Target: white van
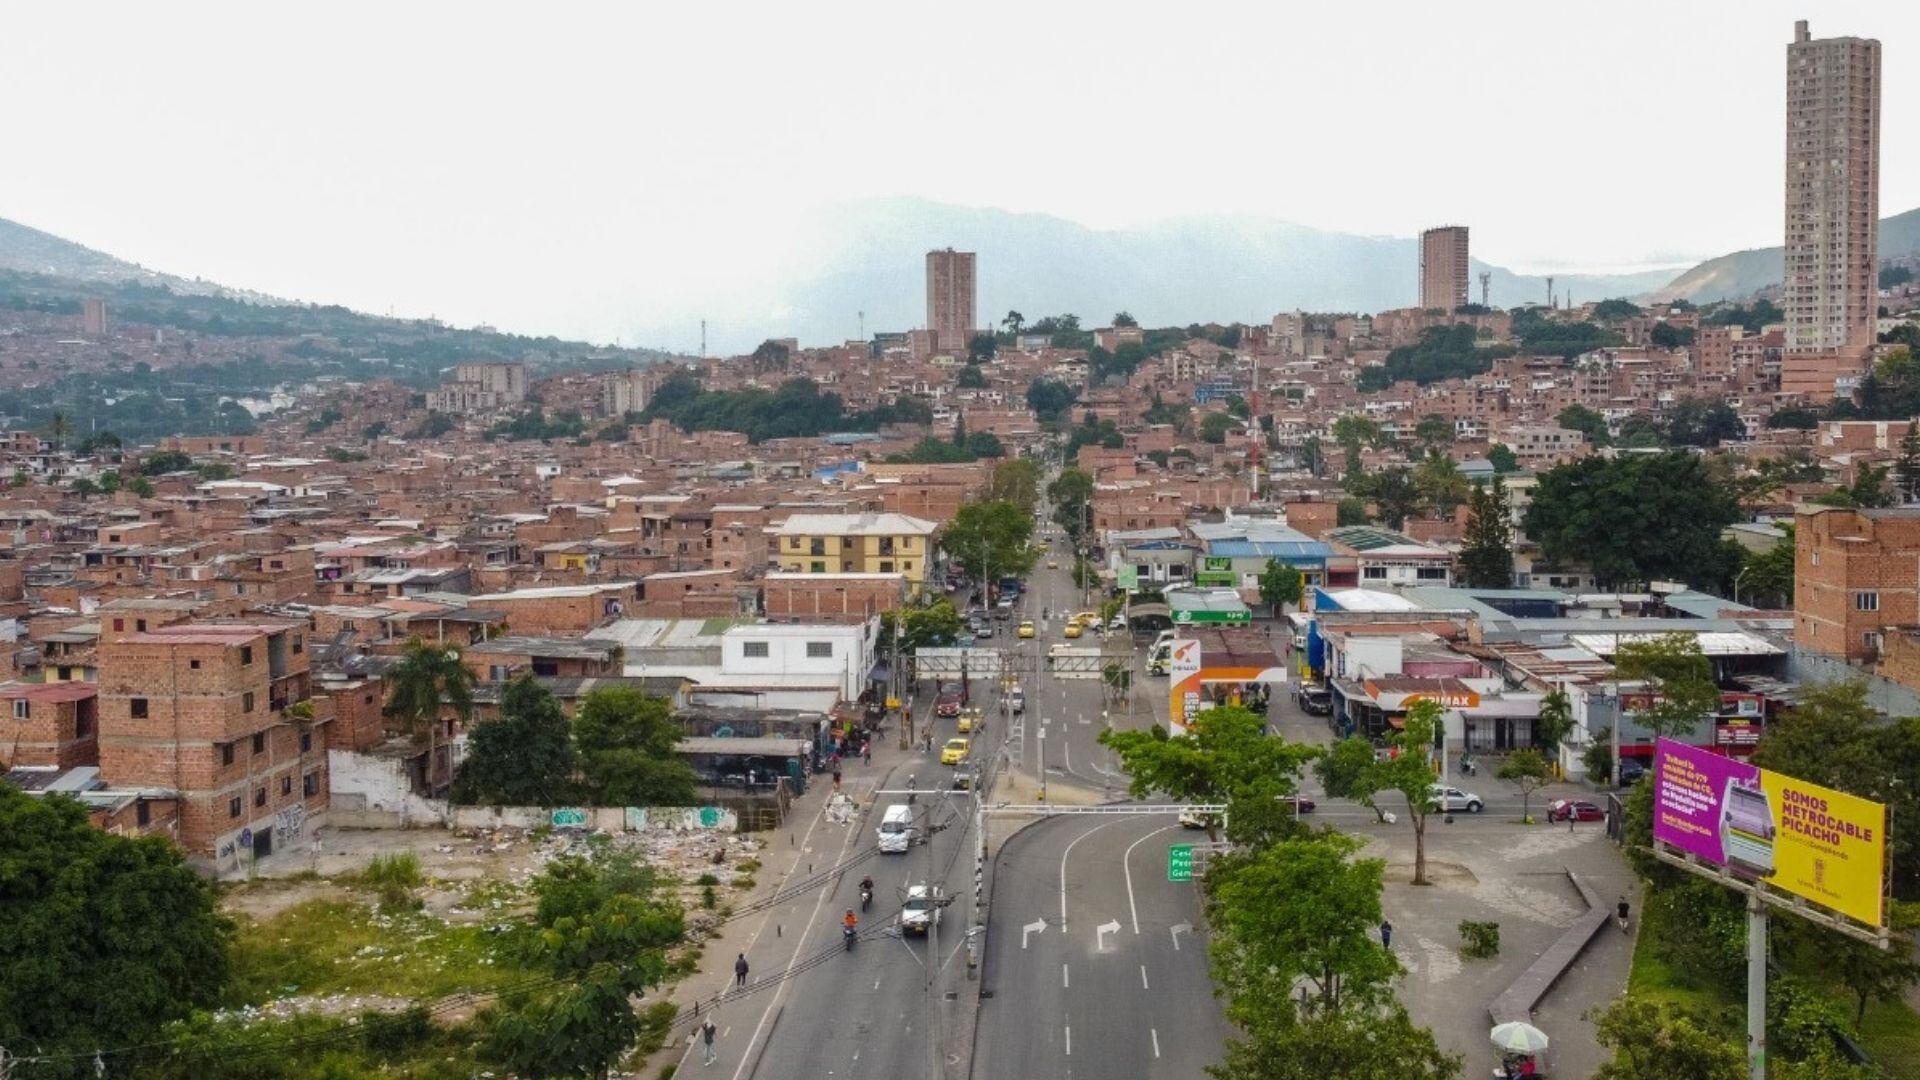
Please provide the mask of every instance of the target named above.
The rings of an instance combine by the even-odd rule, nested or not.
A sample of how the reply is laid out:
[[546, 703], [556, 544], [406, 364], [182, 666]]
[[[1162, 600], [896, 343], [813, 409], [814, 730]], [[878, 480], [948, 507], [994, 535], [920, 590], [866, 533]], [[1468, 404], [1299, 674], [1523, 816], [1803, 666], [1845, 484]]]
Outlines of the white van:
[[914, 832], [911, 807], [905, 804], [892, 804], [885, 809], [878, 831], [878, 849], [884, 853], [906, 853], [909, 849]]

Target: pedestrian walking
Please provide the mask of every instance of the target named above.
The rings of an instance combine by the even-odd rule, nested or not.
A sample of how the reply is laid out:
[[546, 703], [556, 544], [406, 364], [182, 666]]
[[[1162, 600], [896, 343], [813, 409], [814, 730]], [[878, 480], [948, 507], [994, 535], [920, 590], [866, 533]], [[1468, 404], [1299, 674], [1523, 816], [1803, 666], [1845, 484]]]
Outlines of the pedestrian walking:
[[1569, 825], [1569, 830], [1570, 834], [1575, 832], [1576, 815], [1570, 806], [1567, 812], [1567, 818]]
[[1390, 950], [1393, 928], [1390, 922], [1384, 918], [1378, 928], [1383, 947]]
[[861, 749], [862, 753], [863, 765], [871, 766], [872, 750], [872, 740], [868, 739], [863, 741]]
[[704, 1047], [704, 1065], [709, 1066], [717, 1060], [715, 1048], [715, 1038], [718, 1030], [710, 1017], [702, 1023], [701, 1034]]
[[737, 988], [746, 986], [749, 969], [749, 964], [743, 953], [739, 953], [734, 966]]

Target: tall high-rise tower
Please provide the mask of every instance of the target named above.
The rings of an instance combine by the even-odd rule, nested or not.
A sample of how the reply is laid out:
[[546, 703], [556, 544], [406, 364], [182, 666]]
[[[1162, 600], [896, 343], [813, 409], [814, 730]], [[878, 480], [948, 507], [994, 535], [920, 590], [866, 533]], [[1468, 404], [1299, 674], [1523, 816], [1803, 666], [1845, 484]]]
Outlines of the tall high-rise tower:
[[1420, 240], [1420, 306], [1424, 309], [1440, 309], [1450, 313], [1469, 302], [1468, 288], [1469, 272], [1468, 229], [1463, 226], [1444, 226], [1423, 231]]
[[977, 327], [976, 296], [976, 253], [949, 249], [929, 251], [926, 258], [927, 328], [934, 333], [936, 347], [943, 350], [964, 350]]
[[1787, 57], [1784, 311], [1787, 319], [1787, 349], [1790, 353], [1863, 354], [1874, 342], [1877, 276], [1878, 162], [1881, 88], [1881, 54], [1878, 40], [1847, 37], [1813, 40], [1806, 20], [1797, 21]]

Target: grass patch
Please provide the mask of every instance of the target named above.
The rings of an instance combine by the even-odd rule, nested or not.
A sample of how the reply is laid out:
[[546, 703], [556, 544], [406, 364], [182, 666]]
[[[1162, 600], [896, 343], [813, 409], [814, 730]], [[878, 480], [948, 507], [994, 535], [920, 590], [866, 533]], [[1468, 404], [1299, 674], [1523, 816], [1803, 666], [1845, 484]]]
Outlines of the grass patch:
[[491, 989], [536, 973], [518, 960], [515, 944], [525, 929], [496, 934], [479, 925], [452, 925], [419, 913], [379, 914], [356, 901], [313, 900], [267, 920], [239, 919], [233, 957], [234, 975], [226, 996], [229, 1006], [255, 1005], [292, 994], [371, 993], [401, 997], [437, 997], [457, 992]]
[[1731, 990], [1690, 985], [1673, 967], [1655, 955], [1652, 935], [1643, 933], [1636, 936], [1629, 976], [1628, 988], [1631, 995], [1661, 1004], [1678, 1005], [1714, 1014], [1744, 1001], [1744, 997], [1736, 998]]
[[1920, 1076], [1920, 1017], [1903, 1001], [1885, 1002], [1876, 1000], [1870, 1002], [1858, 1034], [1859, 1043], [1890, 1076]]

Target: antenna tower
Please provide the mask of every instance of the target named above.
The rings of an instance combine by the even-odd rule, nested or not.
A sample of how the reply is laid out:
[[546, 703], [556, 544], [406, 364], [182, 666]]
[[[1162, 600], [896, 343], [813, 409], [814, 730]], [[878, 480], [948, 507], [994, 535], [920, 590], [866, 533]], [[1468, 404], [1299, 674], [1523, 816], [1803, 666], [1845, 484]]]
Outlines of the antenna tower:
[[1479, 275], [1480, 290], [1481, 294], [1480, 300], [1481, 306], [1486, 307], [1490, 306], [1488, 301], [1490, 281], [1491, 276], [1490, 272], [1482, 271]]
[[1546, 278], [1547, 288], [1547, 306], [1551, 309], [1555, 307], [1554, 300], [1554, 289], [1553, 291], [1554, 279], [1551, 275]]

